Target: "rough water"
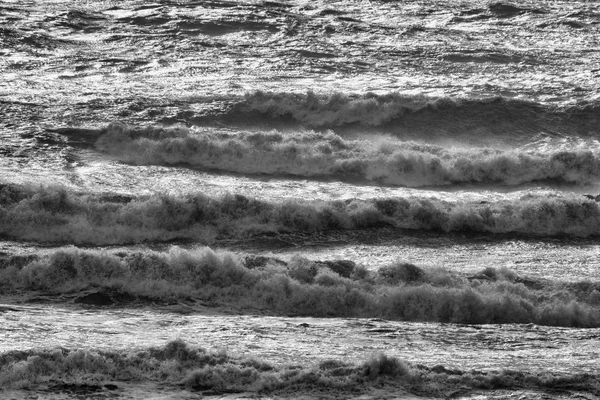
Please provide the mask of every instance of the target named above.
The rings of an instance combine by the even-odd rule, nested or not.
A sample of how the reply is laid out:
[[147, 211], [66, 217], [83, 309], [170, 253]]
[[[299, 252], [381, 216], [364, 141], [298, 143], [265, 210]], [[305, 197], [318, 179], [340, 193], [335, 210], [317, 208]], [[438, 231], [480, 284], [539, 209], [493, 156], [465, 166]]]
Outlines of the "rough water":
[[[600, 137], [600, 4], [587, 1], [336, 1], [7, 1], [0, 4], [0, 241], [2, 293], [0, 352], [61, 347], [120, 350], [158, 346], [175, 339], [280, 364], [294, 362], [309, 365], [329, 358], [358, 362], [377, 351], [429, 368], [439, 365], [463, 371], [517, 371], [526, 373], [588, 374], [596, 379], [600, 321]], [[280, 299], [278, 309], [252, 285], [246, 298], [233, 297], [236, 287], [210, 281], [210, 296], [197, 284], [191, 300], [168, 284], [188, 286], [179, 260], [210, 258], [203, 246], [232, 255], [235, 265], [253, 268], [247, 257], [264, 257], [268, 267], [246, 274], [269, 288], [287, 265], [294, 290], [302, 294], [332, 286], [360, 292], [369, 306], [352, 305], [343, 311]], [[151, 282], [129, 290], [143, 302], [84, 308], [76, 294], [118, 286], [118, 282]], [[600, 395], [599, 390], [568, 388], [548, 393], [508, 384], [487, 395], [537, 398]], [[433, 297], [390, 307], [385, 301], [405, 290], [441, 293], [456, 302], [452, 314], [443, 313]], [[415, 264], [418, 278], [391, 278], [378, 270], [399, 262]], [[336, 260], [350, 261], [374, 276], [371, 280], [333, 270]], [[466, 314], [471, 291], [486, 305], [486, 316]], [[74, 260], [67, 275], [55, 274], [62, 253]], [[312, 276], [303, 282], [296, 266], [318, 261]], [[139, 273], [139, 259], [164, 260]], [[494, 304], [513, 307], [521, 311], [506, 316]], [[476, 387], [460, 393], [466, 397], [486, 396]], [[195, 299], [208, 306], [182, 306]], [[169, 310], [164, 301], [186, 309]], [[316, 289], [304, 293], [298, 282]], [[315, 272], [329, 261], [331, 270]]]

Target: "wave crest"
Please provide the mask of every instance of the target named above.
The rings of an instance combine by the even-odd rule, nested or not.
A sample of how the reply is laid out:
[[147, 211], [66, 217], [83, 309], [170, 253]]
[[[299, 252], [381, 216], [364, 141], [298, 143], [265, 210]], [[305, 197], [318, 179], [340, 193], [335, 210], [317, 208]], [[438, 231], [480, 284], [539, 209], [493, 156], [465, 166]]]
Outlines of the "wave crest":
[[[0, 258], [0, 288], [6, 293], [21, 293], [41, 290], [58, 295], [93, 288], [105, 304], [139, 301], [171, 301], [175, 299], [190, 299], [213, 302], [238, 308], [256, 307], [271, 315], [290, 314], [323, 317], [329, 316], [383, 318], [397, 320], [446, 322], [477, 324], [492, 323], [534, 323], [546, 325], [600, 327], [600, 312], [595, 308], [598, 304], [598, 285], [588, 280], [576, 284], [546, 283], [524, 279], [512, 270], [488, 268], [477, 275], [466, 278], [443, 268], [421, 268], [413, 264], [398, 261], [386, 266], [369, 265], [370, 269], [347, 260], [331, 262], [315, 262], [299, 256], [292, 257], [288, 262], [263, 256], [260, 263], [250, 257], [229, 252], [215, 251], [207, 247], [186, 250], [172, 246], [168, 252], [143, 251], [134, 253], [85, 250], [69, 247], [39, 256]], [[80, 302], [90, 301], [87, 295], [79, 297]]]
[[7, 388], [34, 390], [44, 387], [43, 392], [64, 390], [65, 387], [76, 387], [102, 397], [112, 397], [114, 393], [104, 393], [98, 381], [114, 382], [149, 381], [159, 385], [209, 393], [257, 393], [257, 397], [265, 393], [279, 397], [312, 397], [315, 393], [331, 392], [337, 395], [352, 397], [364, 393], [367, 398], [374, 392], [380, 395], [383, 387], [395, 395], [406, 392], [434, 397], [447, 397], [449, 393], [478, 393], [482, 389], [554, 391], [558, 388], [572, 395], [578, 392], [597, 393], [599, 382], [597, 375], [582, 373], [563, 374], [554, 371], [528, 372], [513, 370], [459, 370], [437, 365], [433, 367], [408, 362], [379, 352], [361, 363], [351, 363], [346, 360], [324, 359], [316, 365], [301, 365], [293, 364], [275, 365], [267, 360], [230, 355], [223, 351], [210, 351], [190, 345], [178, 338], [161, 346], [132, 350], [110, 351], [99, 349], [75, 349], [55, 348], [8, 352], [0, 354], [0, 384]]
[[396, 93], [380, 94], [368, 93], [362, 95], [341, 93], [317, 94], [313, 92], [301, 93], [256, 91], [246, 94], [244, 99], [233, 104], [223, 116], [226, 120], [243, 123], [254, 120], [262, 125], [271, 120], [288, 121], [314, 128], [339, 128], [350, 125], [358, 125], [366, 127], [378, 127], [398, 134], [429, 135], [465, 135], [476, 137], [483, 135], [504, 137], [509, 136], [519, 137], [525, 135], [542, 133], [567, 134], [582, 136], [594, 136], [598, 131], [598, 104], [592, 102], [563, 107], [503, 97], [472, 98], [431, 97]]
[[131, 198], [124, 202], [122, 198], [72, 193], [63, 188], [31, 188], [3, 184], [0, 188], [0, 234], [17, 239], [50, 242], [86, 243], [99, 245], [180, 239], [191, 239], [206, 243], [218, 238], [240, 238], [260, 233], [293, 232], [310, 232], [342, 229], [346, 230], [385, 227], [456, 232], [522, 233], [536, 235], [572, 235], [584, 237], [600, 235], [600, 205], [582, 196], [540, 195], [527, 195], [517, 199], [494, 202], [453, 202], [415, 197], [340, 201], [299, 201], [293, 200], [269, 202], [239, 195], [228, 195], [212, 198], [199, 193], [177, 196], [163, 194]]
[[95, 144], [97, 149], [121, 161], [141, 165], [188, 165], [192, 167], [250, 174], [281, 174], [308, 177], [332, 177], [338, 179], [357, 179], [373, 181], [383, 184], [413, 187], [447, 185], [465, 183], [497, 183], [513, 185], [546, 180], [574, 184], [590, 184], [600, 180], [600, 156], [597, 151], [586, 148], [526, 150], [501, 150], [490, 148], [471, 148], [447, 147], [401, 140], [388, 136], [355, 140], [345, 139], [331, 131], [319, 132], [307, 130], [293, 133], [244, 131], [235, 133], [222, 129], [148, 126], [141, 128], [129, 127], [116, 122], [103, 129]]

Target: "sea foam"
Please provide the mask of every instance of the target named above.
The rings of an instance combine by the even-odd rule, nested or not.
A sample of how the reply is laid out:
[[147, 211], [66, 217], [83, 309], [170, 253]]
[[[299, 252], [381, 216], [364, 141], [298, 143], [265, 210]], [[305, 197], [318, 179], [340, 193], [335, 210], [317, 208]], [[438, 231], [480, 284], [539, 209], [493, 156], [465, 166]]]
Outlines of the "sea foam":
[[14, 239], [53, 242], [87, 243], [96, 245], [191, 239], [206, 243], [218, 238], [242, 238], [261, 233], [294, 232], [311, 232], [331, 230], [347, 230], [384, 227], [455, 232], [521, 233], [541, 236], [556, 235], [595, 236], [600, 234], [600, 208], [597, 202], [582, 196], [553, 194], [525, 195], [519, 198], [492, 202], [454, 202], [422, 197], [404, 197], [323, 201], [303, 201], [299, 200], [269, 201], [238, 195], [210, 197], [200, 193], [177, 196], [162, 194], [133, 197], [129, 199], [71, 192], [59, 187], [29, 187], [3, 184], [0, 188], [0, 234]]
[[569, 148], [548, 148], [533, 150], [510, 149], [506, 150], [484, 147], [452, 147], [401, 140], [391, 136], [365, 137], [358, 139], [347, 139], [331, 131], [302, 130], [297, 132], [263, 131], [244, 131], [233, 133], [225, 129], [148, 126], [144, 127], [130, 127], [116, 122], [101, 130], [95, 144], [97, 149], [123, 162], [141, 165], [185, 165], [197, 168], [249, 174], [281, 174], [306, 177], [330, 177], [343, 180], [356, 179], [376, 182], [380, 184], [414, 187], [448, 185], [466, 183], [515, 185], [545, 180], [573, 184], [590, 184], [600, 181], [600, 155], [597, 150], [583, 147]]
[[[114, 393], [106, 393], [98, 382], [114, 382], [103, 386], [112, 391], [114, 387], [121, 391], [136, 389], [135, 382], [151, 382], [157, 385], [213, 393], [254, 393], [280, 397], [307, 397], [326, 392], [345, 397], [355, 397], [359, 393], [372, 398], [371, 392], [381, 395], [383, 388], [395, 395], [407, 393], [430, 396], [434, 398], [447, 397], [448, 393], [478, 393], [482, 389], [517, 390], [530, 389], [536, 393], [560, 390], [572, 394], [569, 390], [588, 393], [598, 393], [598, 375], [581, 373], [563, 374], [551, 371], [525, 372], [510, 369], [498, 370], [460, 370], [438, 365], [434, 367], [411, 363], [382, 353], [376, 354], [360, 363], [352, 363], [347, 360], [325, 359], [314, 365], [272, 365], [269, 360], [254, 358], [191, 346], [179, 338], [158, 347], [149, 347], [124, 351], [110, 351], [99, 349], [75, 349], [55, 348], [8, 352], [0, 354], [0, 385], [10, 389], [28, 389], [27, 394], [41, 386], [44, 390], [91, 393], [108, 397]], [[154, 385], [141, 385], [146, 391]]]
[[190, 250], [172, 246], [168, 252], [142, 251], [118, 252], [83, 250], [71, 246], [45, 254], [0, 259], [0, 290], [5, 293], [26, 293], [40, 290], [57, 295], [93, 288], [111, 303], [186, 300], [208, 301], [239, 308], [253, 307], [272, 315], [300, 315], [318, 317], [362, 317], [398, 320], [447, 322], [477, 324], [496, 323], [534, 323], [546, 325], [592, 327], [600, 327], [600, 314], [597, 309], [598, 293], [593, 282], [581, 282], [577, 285], [536, 282], [519, 277], [516, 272], [506, 269], [488, 269], [476, 276], [468, 278], [440, 268], [422, 268], [406, 262], [396, 262], [390, 265], [365, 267], [356, 264], [343, 276], [322, 262], [315, 262], [299, 256], [292, 257], [288, 262], [266, 258], [262, 266], [253, 265], [241, 254], [198, 247]]

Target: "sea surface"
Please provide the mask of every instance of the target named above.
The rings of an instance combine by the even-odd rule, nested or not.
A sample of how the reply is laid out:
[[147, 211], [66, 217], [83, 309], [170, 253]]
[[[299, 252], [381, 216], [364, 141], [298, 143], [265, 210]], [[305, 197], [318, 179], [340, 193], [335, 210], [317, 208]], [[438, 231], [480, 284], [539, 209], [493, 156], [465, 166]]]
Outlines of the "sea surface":
[[[120, 350], [158, 346], [176, 339], [282, 365], [291, 362], [311, 365], [330, 358], [358, 363], [378, 351], [429, 368], [439, 365], [462, 371], [517, 371], [525, 373], [587, 374], [598, 383], [600, 336], [600, 59], [600, 3], [592, 1], [283, 0], [275, 1], [196, 0], [192, 1], [5, 0], [0, 3], [0, 238], [1, 278], [30, 275], [22, 281], [1, 285], [0, 352], [58, 347]], [[224, 313], [225, 300], [216, 308], [185, 308], [179, 297], [177, 308], [152, 303], [85, 307], [74, 303], [75, 292], [105, 285], [101, 276], [69, 289], [35, 280], [31, 261], [53, 259], [61, 252], [127, 260], [139, 254], [170, 257], [207, 248], [243, 259], [261, 257], [276, 264], [349, 261], [376, 276], [381, 268], [401, 262], [413, 264], [430, 276], [451, 276], [455, 290], [479, 290], [486, 299], [517, 295], [555, 310], [560, 302], [571, 305], [554, 313], [531, 311], [535, 317], [435, 318], [428, 314], [318, 311], [270, 310], [249, 297]], [[487, 394], [496, 398], [598, 398], [598, 388], [563, 387], [551, 392], [515, 384]], [[459, 396], [484, 399], [487, 393], [478, 387]], [[502, 280], [505, 294], [490, 294], [479, 287], [500, 287]], [[424, 282], [431, 287], [447, 287], [440, 279]]]

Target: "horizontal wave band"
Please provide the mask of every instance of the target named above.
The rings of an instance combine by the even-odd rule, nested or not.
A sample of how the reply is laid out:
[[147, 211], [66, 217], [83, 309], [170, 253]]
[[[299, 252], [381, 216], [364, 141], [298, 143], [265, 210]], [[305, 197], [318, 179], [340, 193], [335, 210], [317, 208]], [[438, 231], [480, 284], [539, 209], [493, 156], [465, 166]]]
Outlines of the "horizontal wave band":
[[261, 90], [248, 93], [242, 98], [229, 99], [230, 105], [220, 113], [208, 115], [195, 114], [189, 110], [182, 111], [181, 115], [168, 119], [168, 122], [178, 122], [206, 124], [219, 120], [243, 125], [247, 123], [267, 125], [271, 122], [297, 124], [312, 128], [340, 128], [353, 125], [383, 129], [397, 133], [428, 135], [432, 134], [505, 135], [509, 132], [515, 136], [542, 132], [583, 136], [592, 136], [598, 133], [600, 104], [593, 101], [567, 106], [558, 106], [502, 97], [474, 98], [430, 97], [422, 95], [403, 94], [394, 92], [386, 94], [316, 93], [270, 92]]
[[373, 181], [382, 184], [414, 187], [448, 185], [460, 183], [497, 183], [512, 185], [548, 180], [573, 184], [588, 184], [600, 181], [600, 152], [581, 147], [567, 150], [502, 150], [487, 148], [446, 148], [442, 146], [401, 141], [391, 136], [359, 140], [346, 140], [332, 132], [303, 131], [294, 133], [270, 132], [233, 132], [209, 128], [162, 127], [154, 126], [139, 128], [113, 123], [96, 133], [99, 137], [95, 143], [97, 149], [121, 161], [141, 165], [181, 165], [247, 174], [281, 174], [308, 177], [330, 177], [343, 180], [354, 179]]
[[507, 233], [521, 233], [544, 236], [553, 235], [573, 235], [583, 237], [600, 235], [600, 205], [584, 196], [528, 195], [518, 199], [493, 202], [454, 202], [416, 197], [337, 201], [295, 201], [270, 202], [238, 195], [228, 195], [213, 198], [200, 194], [177, 196], [163, 194], [139, 197], [93, 195], [69, 192], [65, 188], [43, 187], [34, 188], [5, 184], [0, 186], [0, 235], [22, 240], [79, 243], [99, 245], [187, 239], [206, 242], [219, 238], [241, 238], [260, 233], [299, 232], [311, 232], [329, 230], [346, 230], [382, 227], [443, 231]]
[[[469, 393], [484, 389], [556, 391], [557, 386], [561, 391], [572, 390], [598, 395], [598, 375], [581, 373], [564, 374], [548, 371], [534, 373], [515, 370], [489, 371], [461, 371], [439, 365], [432, 367], [412, 363], [380, 353], [361, 363], [354, 364], [343, 360], [326, 359], [315, 365], [273, 365], [267, 360], [230, 355], [223, 351], [210, 351], [189, 345], [179, 338], [157, 347], [124, 351], [111, 351], [96, 349], [66, 349], [61, 347], [38, 350], [13, 351], [0, 354], [0, 384], [9, 389], [35, 388], [55, 385], [58, 391], [62, 387], [89, 387], [104, 396], [99, 381], [131, 384], [137, 382], [150, 382], [161, 385], [161, 389], [174, 386], [197, 392], [201, 390], [219, 394], [251, 392], [285, 398], [314, 393], [333, 392], [337, 395], [352, 397], [376, 389], [379, 395], [383, 386], [395, 395], [406, 392], [438, 398], [447, 397], [448, 393]], [[120, 387], [111, 383], [104, 387]]]
[[43, 254], [18, 255], [0, 259], [0, 290], [6, 294], [35, 293], [40, 290], [56, 296], [80, 293], [74, 301], [81, 304], [106, 305], [178, 300], [225, 305], [238, 309], [253, 308], [270, 315], [299, 315], [315, 317], [357, 317], [402, 320], [477, 324], [500, 323], [532, 323], [557, 326], [600, 327], [600, 284], [591, 281], [546, 283], [522, 277], [508, 268], [487, 268], [477, 275], [466, 277], [440, 267], [422, 268], [410, 263], [398, 261], [388, 265], [366, 267], [348, 260], [317, 262], [295, 255], [288, 262], [264, 256], [253, 256], [213, 250], [207, 247], [187, 250], [172, 246], [168, 252], [143, 251], [119, 252], [84, 250], [70, 247]]

